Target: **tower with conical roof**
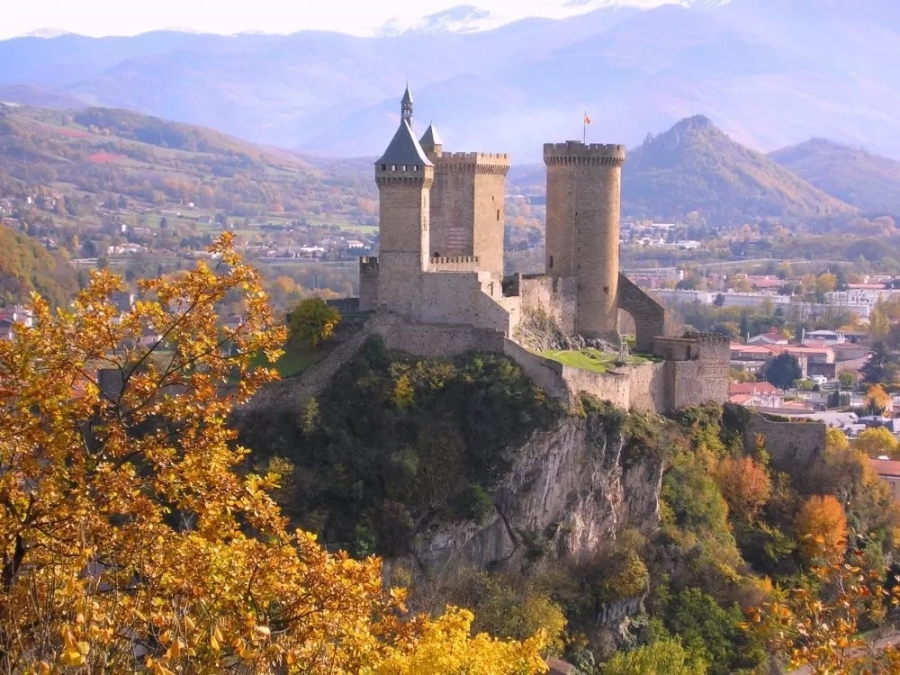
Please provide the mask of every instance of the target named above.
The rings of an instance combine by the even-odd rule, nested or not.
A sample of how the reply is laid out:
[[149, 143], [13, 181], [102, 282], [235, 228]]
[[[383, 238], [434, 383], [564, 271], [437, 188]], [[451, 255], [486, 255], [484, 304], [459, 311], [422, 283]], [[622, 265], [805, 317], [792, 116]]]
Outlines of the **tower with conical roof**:
[[422, 148], [412, 131], [413, 101], [408, 86], [401, 101], [401, 118], [399, 126], [387, 148], [375, 164], [375, 175], [380, 197], [380, 249], [378, 263], [377, 302], [379, 306], [405, 316], [412, 316], [418, 311], [421, 275], [427, 269], [429, 254], [429, 228], [430, 192], [434, 177], [434, 165]]

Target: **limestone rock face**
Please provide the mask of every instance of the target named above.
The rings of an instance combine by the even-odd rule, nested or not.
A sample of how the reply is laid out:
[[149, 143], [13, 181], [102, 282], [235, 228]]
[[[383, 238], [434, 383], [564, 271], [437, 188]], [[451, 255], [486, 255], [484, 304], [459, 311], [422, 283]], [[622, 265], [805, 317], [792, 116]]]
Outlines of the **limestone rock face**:
[[420, 569], [433, 578], [442, 578], [460, 567], [471, 566], [482, 569], [502, 564], [512, 565], [542, 556], [579, 557], [614, 539], [625, 528], [643, 526], [657, 521], [662, 475], [662, 460], [653, 454], [629, 451], [622, 433], [607, 418], [592, 416], [586, 418], [570, 416], [562, 419], [555, 429], [535, 433], [523, 446], [509, 449], [511, 468], [492, 492], [496, 512], [481, 525], [470, 522], [436, 524], [424, 530], [418, 539], [413, 554]]

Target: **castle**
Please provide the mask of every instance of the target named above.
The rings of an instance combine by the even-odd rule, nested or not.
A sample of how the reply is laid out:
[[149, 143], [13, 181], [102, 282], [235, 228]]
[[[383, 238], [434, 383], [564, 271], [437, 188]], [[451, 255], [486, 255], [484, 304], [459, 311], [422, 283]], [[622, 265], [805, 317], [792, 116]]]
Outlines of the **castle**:
[[[389, 318], [391, 328], [382, 330], [392, 347], [423, 355], [444, 356], [474, 348], [504, 351], [552, 393], [571, 398], [585, 390], [627, 408], [634, 407], [663, 411], [727, 398], [728, 342], [717, 336], [676, 336], [663, 307], [619, 272], [619, 242], [621, 175], [627, 152], [622, 145], [587, 144], [573, 141], [543, 145], [547, 174], [545, 274], [504, 277], [503, 260], [505, 182], [511, 162], [506, 154], [447, 152], [433, 124], [417, 139], [413, 124], [413, 100], [408, 88], [402, 97], [400, 125], [374, 169], [380, 196], [380, 249], [378, 257], [361, 258], [359, 307]], [[655, 362], [606, 373], [580, 372], [522, 348], [521, 329], [539, 321], [561, 335], [618, 342], [619, 311], [634, 318], [637, 352], [657, 357]]]

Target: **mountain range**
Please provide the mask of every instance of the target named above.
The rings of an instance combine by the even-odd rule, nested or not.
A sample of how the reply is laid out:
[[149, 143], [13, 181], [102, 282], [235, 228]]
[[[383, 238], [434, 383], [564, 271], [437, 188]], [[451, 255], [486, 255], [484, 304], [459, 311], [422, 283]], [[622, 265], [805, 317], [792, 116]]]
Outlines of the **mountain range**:
[[768, 152], [815, 136], [900, 158], [900, 139], [893, 114], [900, 106], [900, 72], [893, 65], [900, 48], [900, 4], [892, 0], [734, 0], [730, 2], [659, 6], [647, 10], [613, 4], [563, 20], [529, 18], [490, 30], [471, 31], [471, 22], [481, 16], [477, 7], [460, 7], [412, 27], [387, 27], [379, 37], [362, 38], [336, 33], [308, 31], [285, 36], [251, 34], [228, 36], [159, 31], [131, 37], [95, 38], [67, 35], [49, 39], [33, 37], [0, 41], [0, 100], [71, 107], [73, 103], [119, 107], [214, 128], [251, 141], [334, 155], [359, 156], [378, 154], [397, 123], [399, 96], [407, 80], [412, 84], [419, 123], [434, 120], [450, 150], [509, 151], [517, 161], [538, 160], [543, 142], [581, 137], [583, 112], [590, 114], [589, 140], [638, 145], [648, 132], [667, 128], [679, 120], [701, 113], [715, 120], [739, 142]]
[[[212, 130], [115, 109], [91, 108], [76, 112], [0, 104], [0, 188], [20, 182], [49, 184], [95, 193], [99, 201], [124, 197], [153, 205], [192, 201], [232, 216], [279, 214], [294, 217], [310, 213], [329, 213], [352, 219], [375, 217], [377, 193], [372, 176], [373, 157], [348, 159], [293, 153], [255, 145]], [[900, 163], [848, 146], [818, 139], [765, 155], [738, 143], [703, 116], [693, 116], [654, 136], [649, 133], [642, 144], [630, 150], [623, 171], [623, 215], [641, 219], [678, 220], [695, 211], [712, 224], [728, 225], [766, 218], [789, 224], [882, 215], [900, 216]], [[515, 162], [508, 178], [509, 192], [537, 196], [544, 194], [545, 166]]]

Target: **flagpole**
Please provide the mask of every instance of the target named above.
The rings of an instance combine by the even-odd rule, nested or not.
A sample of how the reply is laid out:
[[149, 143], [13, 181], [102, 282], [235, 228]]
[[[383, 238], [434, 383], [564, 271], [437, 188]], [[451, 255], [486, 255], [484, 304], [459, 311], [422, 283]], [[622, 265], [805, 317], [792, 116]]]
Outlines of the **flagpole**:
[[584, 111], [583, 116], [583, 144], [587, 145], [586, 144], [586, 133], [587, 119], [587, 115], [586, 111]]

